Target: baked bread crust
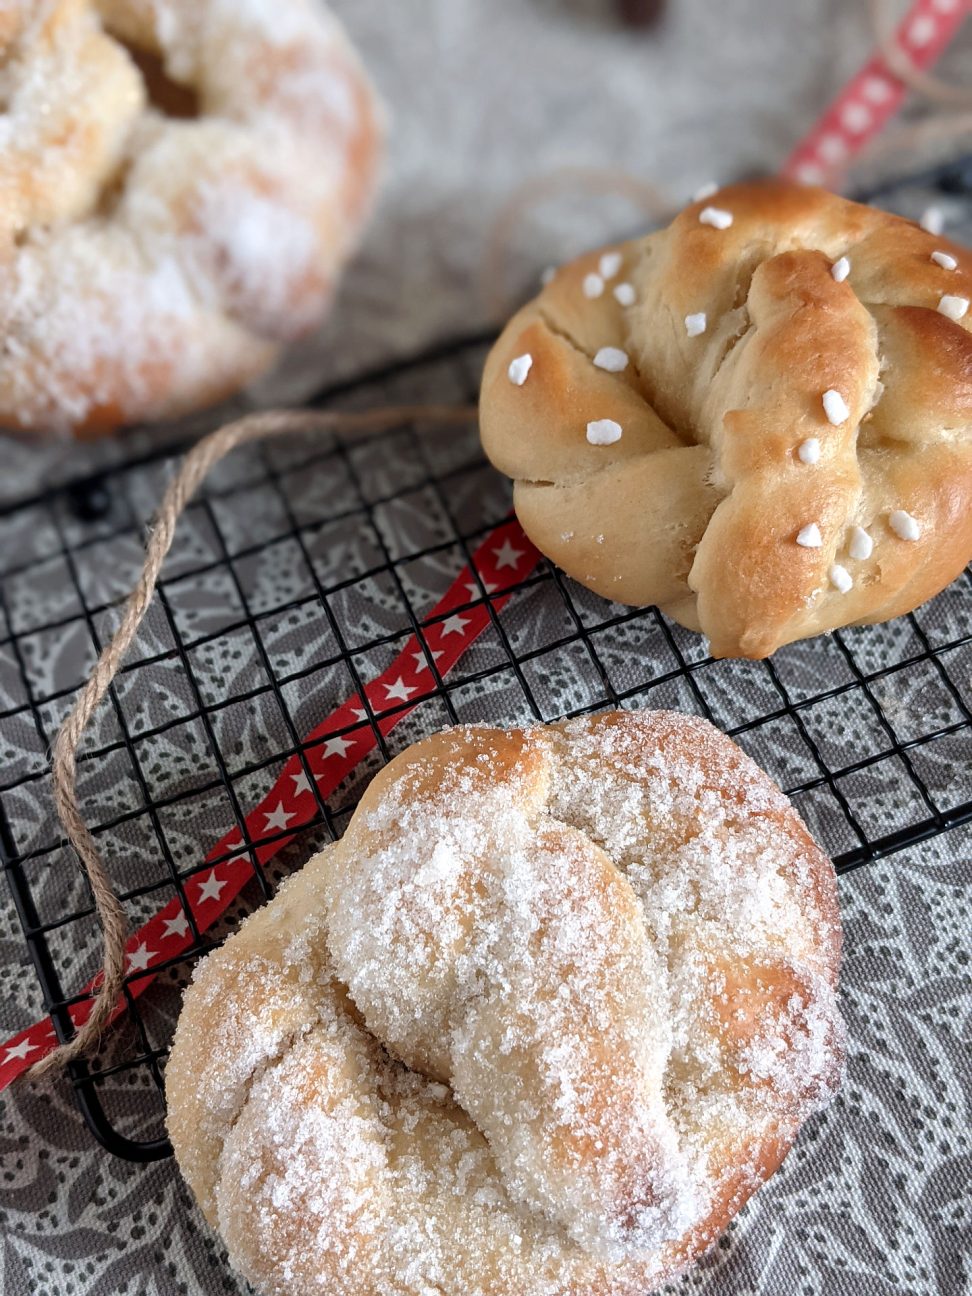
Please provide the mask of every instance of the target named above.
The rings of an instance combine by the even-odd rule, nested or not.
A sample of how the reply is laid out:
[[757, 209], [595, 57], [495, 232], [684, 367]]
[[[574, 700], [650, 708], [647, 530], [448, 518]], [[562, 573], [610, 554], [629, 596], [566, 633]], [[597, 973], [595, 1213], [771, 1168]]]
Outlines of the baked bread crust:
[[[944, 588], [972, 558], [972, 259], [967, 251], [898, 217], [784, 180], [733, 185], [685, 209], [667, 229], [613, 249], [621, 261], [596, 298], [585, 297], [584, 282], [597, 272], [606, 253], [596, 251], [569, 264], [507, 325], [486, 363], [481, 396], [481, 434], [488, 458], [514, 481], [515, 510], [531, 541], [568, 574], [602, 595], [624, 603], [653, 605], [708, 636], [714, 656], [765, 657], [785, 643], [849, 624], [879, 622], [909, 611]], [[613, 444], [588, 444], [588, 421], [616, 421], [623, 433]], [[596, 368], [591, 362], [602, 347], [615, 347], [629, 358], [622, 373]], [[509, 380], [510, 361], [529, 353], [532, 363], [521, 386]], [[833, 423], [823, 403], [830, 391], [847, 407], [844, 421]], [[713, 206], [733, 219], [724, 229], [700, 219]], [[633, 305], [620, 304], [613, 290], [628, 283]], [[705, 315], [705, 331], [690, 333], [688, 318]], [[938, 309], [942, 298], [958, 299], [953, 309], [957, 320]], [[841, 257], [850, 260], [848, 276], [833, 273]]]
[[484, 1296], [641, 1296], [704, 1252], [785, 1155], [803, 1121], [831, 1095], [841, 1070], [842, 1026], [836, 1004], [840, 930], [833, 870], [781, 792], [734, 744], [701, 719], [669, 713], [616, 712], [531, 730], [456, 729], [426, 739], [400, 755], [373, 780], [341, 841], [320, 853], [198, 969], [186, 996], [166, 1072], [169, 1128], [181, 1170], [237, 1267], [262, 1291], [297, 1296], [325, 1290], [337, 1296]]
[[322, 320], [341, 268], [357, 241], [374, 186], [382, 130], [376, 101], [357, 58], [336, 22], [317, 0], [13, 0], [0, 14], [0, 95], [4, 110], [0, 165], [0, 427], [97, 435], [126, 422], [173, 417], [220, 399], [268, 368], [285, 343], [309, 331]]

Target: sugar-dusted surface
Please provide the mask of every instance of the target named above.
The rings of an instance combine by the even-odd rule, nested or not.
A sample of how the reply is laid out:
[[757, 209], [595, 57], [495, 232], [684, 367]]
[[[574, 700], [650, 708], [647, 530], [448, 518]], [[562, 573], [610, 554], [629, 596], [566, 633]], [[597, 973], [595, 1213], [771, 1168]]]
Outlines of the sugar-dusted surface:
[[[805, 1117], [831, 1093], [839, 1074], [842, 1030], [834, 999], [839, 943], [832, 872], [780, 792], [735, 746], [702, 721], [669, 713], [612, 713], [541, 730], [452, 730], [408, 751], [374, 781], [341, 843], [316, 859], [198, 971], [167, 1071], [172, 1133], [184, 1171], [241, 1270], [267, 1292], [642, 1293], [707, 1247], [760, 1181], [774, 1170]], [[204, 1080], [197, 1066], [202, 1048], [211, 1059]]]
[[[283, 343], [318, 324], [357, 232], [372, 186], [379, 129], [376, 108], [356, 58], [333, 19], [310, 1], [161, 0], [148, 6], [131, 0], [88, 0], [69, 6], [44, 0], [35, 6], [14, 6], [0, 77], [0, 225], [14, 243], [0, 270], [0, 321], [6, 342], [0, 362], [0, 424], [38, 429], [99, 428], [138, 418], [176, 414], [225, 394], [267, 367]], [[196, 94], [198, 113], [174, 116], [129, 55], [129, 49], [159, 60], [173, 83]]]

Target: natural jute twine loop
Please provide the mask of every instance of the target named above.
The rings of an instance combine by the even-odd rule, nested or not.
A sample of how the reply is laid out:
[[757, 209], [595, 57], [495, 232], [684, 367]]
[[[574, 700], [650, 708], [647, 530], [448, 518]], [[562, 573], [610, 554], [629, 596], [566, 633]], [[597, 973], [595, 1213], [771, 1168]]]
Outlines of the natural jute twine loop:
[[250, 415], [225, 425], [204, 438], [186, 455], [166, 491], [151, 528], [142, 572], [125, 605], [120, 624], [99, 658], [56, 737], [51, 756], [54, 803], [68, 842], [75, 850], [90, 883], [103, 940], [103, 975], [88, 1018], [72, 1039], [35, 1063], [28, 1074], [36, 1077], [61, 1068], [94, 1048], [114, 1009], [124, 982], [128, 923], [99, 848], [86, 825], [77, 799], [76, 758], [82, 735], [116, 675], [150, 605], [165, 557], [171, 546], [178, 520], [211, 469], [237, 446], [288, 433], [333, 432], [355, 437], [376, 434], [407, 421], [445, 428], [468, 422], [477, 415], [474, 406], [404, 405], [359, 412], [271, 411]]

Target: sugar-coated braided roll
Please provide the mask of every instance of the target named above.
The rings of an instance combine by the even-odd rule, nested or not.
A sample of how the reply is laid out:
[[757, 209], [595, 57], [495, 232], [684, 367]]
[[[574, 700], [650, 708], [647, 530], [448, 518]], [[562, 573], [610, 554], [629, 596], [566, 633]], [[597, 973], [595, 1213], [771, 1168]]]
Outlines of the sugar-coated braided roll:
[[841, 1070], [843, 1030], [835, 998], [841, 938], [832, 868], [780, 791], [734, 744], [701, 719], [669, 713], [616, 712], [531, 730], [454, 729], [402, 752], [370, 785], [342, 840], [316, 857], [200, 967], [188, 992], [167, 1069], [169, 1124], [180, 1167], [235, 1264], [263, 1292], [344, 1296], [595, 1296], [642, 1296], [707, 1249], [755, 1189], [777, 1168], [805, 1119], [832, 1094]]
[[267, 369], [286, 342], [319, 324], [361, 228], [374, 185], [382, 129], [375, 99], [349, 41], [318, 0], [12, 0], [0, 15], [0, 427], [94, 435], [126, 422], [174, 416], [218, 399]]

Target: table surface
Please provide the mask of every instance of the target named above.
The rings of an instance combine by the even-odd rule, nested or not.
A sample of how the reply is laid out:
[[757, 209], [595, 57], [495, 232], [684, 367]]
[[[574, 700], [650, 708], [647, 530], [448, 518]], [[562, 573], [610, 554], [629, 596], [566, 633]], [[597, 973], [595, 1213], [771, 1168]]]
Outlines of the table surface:
[[[427, 0], [420, 6], [389, 6], [380, 0], [335, 2], [374, 70], [393, 122], [388, 180], [371, 232], [331, 325], [252, 395], [253, 400], [299, 399], [317, 386], [489, 321], [475, 282], [495, 215], [511, 189], [535, 172], [570, 164], [621, 166], [657, 181], [674, 204], [705, 179], [772, 169], [869, 48], [863, 8], [831, 0], [741, 0], [720, 18], [705, 0], [672, 0], [665, 26], [647, 38], [614, 27], [611, 5], [594, 0], [492, 0], [489, 6]], [[971, 831], [960, 830], [841, 878], [846, 947], [843, 992], [850, 1037], [847, 1083], [834, 1105], [808, 1128], [782, 1170], [736, 1221], [716, 1251], [672, 1290], [738, 1295], [877, 1296], [884, 1293], [959, 1296], [971, 1287], [968, 1182], [970, 1171], [969, 965]], [[64, 1083], [22, 1084], [0, 1098], [0, 1289], [12, 1296], [243, 1292], [170, 1161], [142, 1167], [112, 1159], [93, 1143]], [[545, 205], [518, 229], [510, 254], [510, 292], [515, 293], [540, 266], [629, 229], [637, 218], [622, 202], [572, 202]], [[174, 429], [93, 448], [7, 445], [0, 497], [11, 501], [185, 431]], [[0, 956], [9, 979], [0, 1018], [8, 1030], [26, 1025], [40, 1007], [6, 890], [0, 896]], [[969, 71], [968, 41], [948, 59], [952, 76]], [[0, 720], [4, 758], [18, 741]], [[426, 399], [451, 399], [438, 386]]]

